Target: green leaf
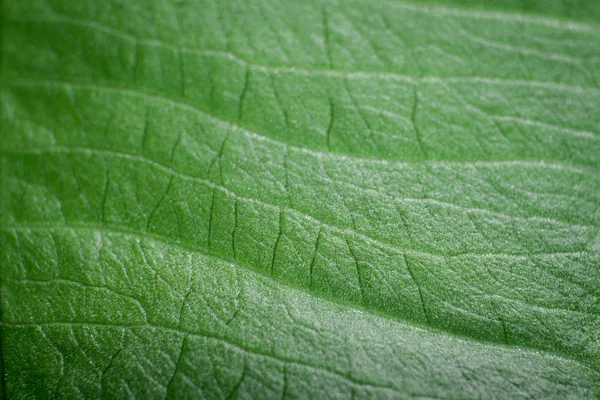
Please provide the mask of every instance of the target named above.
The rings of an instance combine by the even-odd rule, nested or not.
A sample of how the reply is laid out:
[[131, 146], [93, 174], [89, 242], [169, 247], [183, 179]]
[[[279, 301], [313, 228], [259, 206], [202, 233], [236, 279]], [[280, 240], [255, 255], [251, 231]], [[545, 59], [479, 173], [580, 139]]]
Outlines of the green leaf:
[[205, 1], [173, 0], [5, 0], [1, 6], [0, 193], [1, 384], [4, 398], [412, 398], [431, 399], [502, 398], [594, 398], [600, 395], [600, 36], [598, 1], [518, 1], [440, 0], [440, 5], [383, 0]]

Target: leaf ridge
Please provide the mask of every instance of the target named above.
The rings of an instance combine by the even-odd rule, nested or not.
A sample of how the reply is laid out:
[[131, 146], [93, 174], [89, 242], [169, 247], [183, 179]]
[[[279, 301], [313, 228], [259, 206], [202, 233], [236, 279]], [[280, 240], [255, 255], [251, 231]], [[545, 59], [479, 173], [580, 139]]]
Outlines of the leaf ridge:
[[[259, 270], [252, 268], [241, 263], [203, 249], [199, 249], [163, 236], [147, 232], [138, 231], [134, 229], [102, 225], [84, 224], [74, 224], [31, 224], [13, 225], [1, 224], [0, 229], [19, 230], [58, 230], [62, 229], [70, 231], [83, 230], [95, 232], [99, 231], [108, 233], [119, 234], [136, 238], [142, 238], [168, 244], [189, 252], [198, 254], [225, 262], [235, 267], [264, 278], [276, 284], [291, 288], [329, 302], [353, 309], [357, 309], [370, 314], [380, 316], [400, 323], [434, 332], [438, 332], [455, 337], [482, 343], [488, 343], [498, 346], [516, 347], [532, 349], [579, 362], [588, 365], [585, 361], [574, 358], [566, 354], [552, 352], [532, 346], [520, 344], [505, 344], [479, 337], [475, 338], [456, 332], [402, 318], [396, 315], [386, 313], [381, 310], [376, 310], [360, 304], [350, 303], [317, 293], [311, 292], [304, 288], [285, 281]], [[598, 316], [596, 314], [578, 310], [568, 310], [567, 311], [593, 316]], [[532, 307], [547, 308], [527, 303]], [[428, 291], [429, 294], [435, 296], [432, 292]]]
[[84, 89], [92, 89], [117, 92], [127, 94], [132, 96], [149, 98], [188, 110], [209, 119], [214, 122], [223, 124], [259, 141], [266, 141], [281, 146], [286, 146], [299, 152], [310, 154], [321, 158], [330, 157], [345, 160], [363, 161], [389, 165], [443, 164], [463, 163], [473, 165], [507, 164], [540, 165], [557, 169], [566, 169], [582, 173], [600, 174], [600, 169], [576, 164], [559, 162], [552, 160], [436, 160], [417, 160], [411, 161], [360, 156], [337, 152], [325, 152], [306, 147], [297, 146], [268, 136], [257, 133], [237, 124], [213, 115], [195, 106], [184, 101], [159, 94], [148, 92], [143, 90], [97, 83], [77, 83], [54, 80], [38, 79], [22, 79], [8, 83], [12, 86], [35, 86], [78, 87]]
[[600, 92], [600, 87], [590, 86], [581, 86], [569, 83], [523, 79], [516, 79], [479, 76], [449, 76], [445, 77], [432, 75], [416, 76], [394, 72], [372, 71], [360, 71], [329, 69], [313, 69], [291, 66], [272, 66], [251, 62], [229, 51], [197, 49], [181, 46], [174, 46], [156, 39], [141, 39], [127, 33], [103, 25], [95, 21], [81, 19], [84, 23], [75, 18], [64, 16], [53, 16], [51, 17], [14, 17], [8, 18], [9, 21], [38, 23], [42, 22], [69, 23], [92, 29], [98, 29], [108, 34], [133, 42], [138, 42], [170, 49], [202, 55], [207, 55], [225, 58], [240, 65], [254, 67], [257, 71], [276, 73], [289, 73], [308, 76], [315, 75], [321, 75], [339, 78], [379, 78], [392, 79], [409, 83], [432, 83], [436, 84], [453, 83], [471, 83], [475, 84], [484, 83], [488, 84], [529, 86], [555, 90], [572, 91], [578, 93], [587, 91]]
[[[442, 257], [467, 255], [471, 254], [485, 256], [517, 256], [540, 255], [571, 254], [583, 254], [593, 251], [588, 249], [570, 250], [557, 250], [541, 252], [470, 252], [466, 251], [462, 252], [438, 252], [407, 247], [400, 246], [352, 229], [339, 226], [325, 221], [303, 211], [286, 205], [281, 205], [250, 197], [240, 195], [225, 186], [213, 182], [205, 178], [186, 174], [173, 169], [170, 167], [149, 159], [127, 153], [123, 153], [112, 150], [103, 150], [84, 148], [83, 151], [92, 153], [101, 151], [148, 163], [171, 174], [171, 175], [200, 182], [214, 189], [218, 189], [232, 196], [237, 200], [244, 200], [264, 205], [276, 209], [286, 209], [302, 216], [308, 218], [341, 234], [349, 234], [360, 238], [370, 243], [376, 244], [389, 249], [421, 255], [435, 256]], [[565, 224], [574, 227], [595, 228], [598, 226], [592, 225], [581, 225], [567, 222], [557, 221], [561, 224]], [[525, 218], [526, 217], [509, 216], [512, 218], [522, 220], [537, 220], [537, 217]], [[398, 199], [403, 200], [422, 200], [418, 198]], [[488, 210], [478, 209], [472, 210], [482, 210], [482, 212], [488, 212]], [[47, 152], [48, 149], [42, 149], [41, 152]], [[457, 205], [456, 208], [466, 209]], [[234, 225], [234, 234], [237, 229]], [[71, 147], [66, 150], [72, 151]], [[236, 205], [233, 210], [237, 209]]]
[[[265, 201], [260, 199], [241, 195], [230, 189], [221, 183], [215, 182], [210, 179], [180, 171], [170, 166], [141, 155], [116, 150], [85, 146], [63, 146], [57, 145], [41, 148], [0, 149], [0, 156], [12, 154], [40, 154], [57, 152], [71, 153], [79, 153], [95, 155], [107, 155], [149, 164], [163, 171], [181, 178], [197, 181], [223, 191], [228, 194], [241, 199], [259, 203], [271, 207], [278, 208], [282, 207], [335, 229], [343, 230], [348, 229], [337, 225], [333, 225], [301, 210], [294, 207], [291, 203], [282, 205]], [[435, 199], [428, 197], [397, 197], [392, 198], [398, 201], [433, 204], [462, 211], [466, 213], [478, 213], [510, 219], [520, 221], [531, 221], [546, 222], [561, 225], [571, 226], [577, 228], [600, 228], [598, 224], [580, 224], [560, 219], [548, 217], [540, 217], [535, 215], [527, 216], [515, 215], [483, 208], [462, 206], [454, 203]], [[378, 195], [389, 198], [393, 196], [377, 191], [373, 191]], [[361, 187], [356, 187], [355, 190], [361, 190]], [[390, 244], [385, 241], [381, 244]], [[370, 238], [374, 240], [380, 239]]]
[[[316, 366], [300, 360], [283, 356], [271, 354], [247, 347], [228, 338], [199, 331], [195, 332], [181, 328], [170, 327], [150, 322], [139, 324], [117, 324], [86, 322], [67, 322], [53, 321], [55, 322], [27, 323], [4, 323], [5, 326], [25, 327], [56, 326], [62, 326], [66, 325], [71, 326], [96, 327], [112, 327], [128, 329], [145, 328], [152, 328], [171, 332], [180, 335], [185, 335], [189, 337], [208, 339], [217, 341], [232, 347], [244, 353], [267, 358], [282, 364], [296, 365], [339, 377], [352, 384], [358, 386], [388, 390], [398, 394], [406, 394], [405, 391], [379, 383], [369, 382], [352, 376], [352, 375], [321, 366]], [[554, 357], [560, 358], [575, 362], [586, 367], [588, 366], [577, 360], [549, 353]], [[438, 397], [437, 400], [444, 400]]]

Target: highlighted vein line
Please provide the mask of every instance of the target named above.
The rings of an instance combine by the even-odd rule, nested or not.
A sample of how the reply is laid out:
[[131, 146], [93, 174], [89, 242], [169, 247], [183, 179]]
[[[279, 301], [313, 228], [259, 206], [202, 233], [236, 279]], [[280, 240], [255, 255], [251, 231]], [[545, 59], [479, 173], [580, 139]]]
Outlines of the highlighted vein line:
[[304, 287], [300, 287], [272, 276], [263, 271], [257, 270], [236, 261], [232, 261], [217, 254], [210, 253], [176, 241], [172, 239], [147, 232], [137, 231], [133, 229], [91, 224], [40, 224], [14, 225], [0, 224], [0, 229], [32, 231], [30, 230], [87, 230], [93, 232], [101, 232], [125, 235], [135, 238], [141, 238], [170, 245], [191, 253], [195, 253], [206, 257], [210, 257], [226, 263], [255, 275], [263, 278], [267, 281], [308, 294], [327, 302], [351, 309], [359, 310], [375, 316], [396, 322], [404, 325], [477, 343], [484, 343], [503, 348], [519, 348], [533, 350], [561, 358], [571, 360], [583, 365], [588, 365], [583, 361], [568, 355], [550, 352], [550, 351], [520, 344], [512, 344], [500, 343], [482, 338], [473, 338], [459, 333], [420, 323], [399, 318], [395, 315], [388, 314], [378, 310], [368, 308], [360, 304], [348, 304], [333, 298], [309, 291]]
[[[51, 151], [77, 152], [92, 154], [106, 154], [149, 164], [172, 175], [202, 183], [212, 189], [217, 189], [231, 196], [236, 200], [242, 200], [263, 205], [278, 210], [286, 210], [311, 220], [341, 235], [349, 235], [360, 238], [366, 242], [378, 246], [394, 253], [398, 252], [421, 256], [437, 257], [441, 258], [466, 256], [470, 255], [487, 256], [525, 257], [530, 256], [565, 254], [585, 254], [589, 251], [585, 249], [558, 251], [517, 253], [483, 252], [440, 252], [421, 250], [408, 247], [402, 247], [395, 244], [389, 243], [352, 229], [338, 226], [324, 221], [291, 206], [274, 204], [263, 200], [240, 195], [227, 187], [204, 178], [180, 172], [170, 167], [144, 157], [115, 151], [85, 148], [55, 147], [48, 149], [37, 149], [26, 151], [16, 151], [12, 154], [23, 154], [27, 153], [34, 154], [47, 153]], [[597, 228], [594, 226], [577, 225], [569, 223], [570, 226], [585, 228]], [[535, 221], [535, 217], [529, 219]], [[518, 219], [522, 217], [512, 217]], [[564, 222], [554, 221], [564, 224]]]
[[[518, 22], [539, 25], [556, 29], [569, 30], [573, 31], [600, 34], [600, 29], [598, 26], [569, 20], [563, 20], [558, 18], [546, 17], [506, 11], [497, 11], [471, 10], [455, 7], [451, 7], [439, 5], [424, 5], [419, 3], [403, 0], [399, 1], [379, 0], [378, 4], [400, 9], [408, 10], [423, 13], [433, 13], [446, 16], [455, 16], [481, 20], [488, 20], [506, 22]], [[356, 3], [373, 5], [374, 3], [367, 0], [349, 0]]]
[[69, 24], [100, 31], [106, 34], [120, 38], [136, 44], [145, 44], [195, 54], [220, 57], [239, 64], [245, 67], [251, 67], [256, 70], [275, 74], [286, 73], [308, 76], [316, 76], [316, 75], [350, 79], [373, 78], [401, 81], [413, 84], [479, 83], [501, 85], [529, 86], [553, 90], [563, 90], [581, 93], [592, 91], [600, 91], [600, 88], [579, 86], [570, 84], [546, 81], [540, 81], [521, 79], [512, 79], [476, 76], [428, 76], [418, 77], [394, 72], [376, 71], [348, 71], [332, 69], [313, 69], [291, 66], [269, 66], [249, 61], [229, 51], [200, 49], [174, 45], [155, 39], [144, 39], [105, 25], [95, 21], [63, 15], [53, 14], [44, 16], [26, 17], [9, 17], [7, 20], [37, 23], [52, 22]]
[[[305, 361], [279, 355], [275, 355], [249, 348], [230, 339], [205, 332], [200, 332], [192, 331], [181, 328], [170, 327], [153, 323], [127, 324], [118, 324], [85, 322], [42, 322], [38, 323], [2, 323], [3, 326], [25, 327], [56, 326], [108, 327], [131, 329], [147, 328], [150, 329], [159, 329], [187, 337], [210, 339], [223, 343], [245, 353], [249, 353], [253, 355], [270, 359], [282, 364], [293, 364], [308, 368], [341, 378], [349, 382], [353, 385], [387, 390], [404, 395], [407, 395], [404, 390], [400, 392], [398, 389], [382, 384], [368, 382], [351, 376], [338, 371], [320, 366], [314, 366]], [[566, 357], [548, 353], [554, 357], [557, 357], [584, 365], [580, 361]]]
[[315, 150], [310, 148], [292, 145], [287, 143], [253, 131], [231, 121], [225, 120], [182, 100], [144, 90], [112, 85], [105, 82], [72, 82], [39, 78], [21, 78], [4, 83], [14, 87], [41, 86], [67, 88], [78, 88], [88, 90], [100, 90], [125, 94], [146, 99], [150, 98], [200, 115], [215, 123], [222, 124], [229, 128], [239, 131], [251, 139], [270, 143], [300, 152], [309, 154], [319, 158], [328, 158], [361, 161], [386, 165], [394, 165], [407, 166], [419, 164], [439, 164], [443, 165], [464, 164], [477, 166], [504, 165], [538, 166], [587, 174], [598, 175], [600, 171], [592, 168], [553, 161], [535, 160], [503, 160], [495, 161], [473, 160], [423, 160], [405, 161], [390, 159], [383, 159], [353, 155], [335, 152], [330, 152]]

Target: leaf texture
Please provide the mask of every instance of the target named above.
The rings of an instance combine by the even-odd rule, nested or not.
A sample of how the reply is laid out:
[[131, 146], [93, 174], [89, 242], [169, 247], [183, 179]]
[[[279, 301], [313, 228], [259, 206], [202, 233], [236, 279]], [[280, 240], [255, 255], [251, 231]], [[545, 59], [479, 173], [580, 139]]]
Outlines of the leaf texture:
[[404, 398], [441, 399], [488, 398], [596, 398], [600, 389], [600, 27], [591, 24], [600, 7], [590, 0], [543, 7], [544, 2], [497, 2], [496, 7], [474, 0], [432, 4], [388, 1], [166, 1], [24, 0], [2, 3], [2, 62], [0, 96], [0, 272], [3, 396], [10, 398]]

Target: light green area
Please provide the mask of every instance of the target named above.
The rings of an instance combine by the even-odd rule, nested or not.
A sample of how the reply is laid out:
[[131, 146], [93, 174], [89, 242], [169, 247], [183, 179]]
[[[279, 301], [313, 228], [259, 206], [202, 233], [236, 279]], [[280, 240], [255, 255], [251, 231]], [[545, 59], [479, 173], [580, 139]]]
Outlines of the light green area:
[[516, 16], [525, 15], [526, 17], [545, 16], [550, 16], [566, 20], [586, 20], [592, 23], [597, 23], [600, 19], [600, 2], [584, 0], [492, 0], [427, 0], [418, 0], [423, 4], [443, 6], [456, 6], [473, 11], [479, 10], [484, 11], [500, 11], [511, 12]]
[[0, 114], [0, 268], [3, 392], [9, 398], [388, 398], [596, 398], [600, 391], [600, 27], [581, 21], [579, 9], [596, 10], [595, 2], [561, 3], [564, 9], [535, 14], [543, 1], [468, 9], [477, 2], [454, 2], [460, 6], [390, 1], [188, 1], [4, 0], [2, 7]]

